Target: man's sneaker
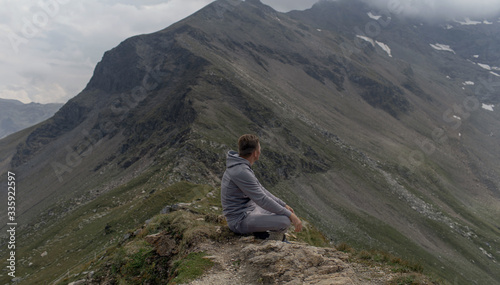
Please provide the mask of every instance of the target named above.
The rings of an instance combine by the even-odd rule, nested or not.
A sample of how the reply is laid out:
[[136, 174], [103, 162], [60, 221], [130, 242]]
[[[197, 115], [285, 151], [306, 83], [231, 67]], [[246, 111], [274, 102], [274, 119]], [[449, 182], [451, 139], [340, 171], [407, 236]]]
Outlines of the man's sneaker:
[[253, 235], [255, 238], [256, 239], [267, 240], [271, 240], [282, 241], [288, 243], [289, 243], [284, 232], [285, 231], [269, 231], [265, 232], [254, 232]]
[[269, 232], [254, 232], [253, 234], [256, 239], [259, 239], [264, 240], [268, 239], [270, 235]]

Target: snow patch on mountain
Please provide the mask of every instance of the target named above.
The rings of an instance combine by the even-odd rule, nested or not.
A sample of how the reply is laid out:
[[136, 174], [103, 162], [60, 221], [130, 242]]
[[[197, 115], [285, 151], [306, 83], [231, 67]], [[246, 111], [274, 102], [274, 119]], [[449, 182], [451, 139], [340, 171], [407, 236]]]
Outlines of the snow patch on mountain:
[[464, 21], [456, 21], [456, 20], [454, 21], [462, 25], [476, 25], [484, 23], [481, 21], [474, 21], [469, 18], [465, 18]]
[[443, 51], [447, 51], [451, 52], [455, 54], [455, 51], [448, 45], [446, 45], [437, 43], [435, 44], [430, 44], [431, 47], [437, 50]]
[[377, 44], [387, 53], [389, 57], [392, 57], [391, 48], [390, 50], [389, 46], [381, 42], [376, 41]]
[[374, 47], [377, 45], [388, 54], [389, 57], [392, 57], [392, 53], [390, 47], [386, 44], [382, 42], [376, 41], [368, 37], [360, 35], [355, 36], [357, 37], [364, 40], [368, 42]]
[[483, 102], [482, 107], [484, 109], [490, 111], [494, 111], [494, 109], [495, 105], [485, 104]]
[[477, 63], [470, 60], [467, 60], [470, 62], [475, 65], [477, 65], [486, 70], [490, 71], [491, 74], [496, 76], [500, 76], [498, 73], [493, 72], [493, 70], [498, 71], [500, 71], [500, 67], [493, 66], [487, 65], [489, 64]]
[[477, 63], [478, 65], [484, 69], [489, 70], [487, 71], [491, 71], [492, 70], [491, 66], [490, 66], [486, 64]]
[[364, 40], [368, 42], [373, 46], [375, 47], [375, 43], [374, 43], [373, 39], [370, 38], [365, 36], [357, 35], [356, 36], [356, 37]]
[[375, 20], [379, 20], [382, 16], [373, 14], [372, 12], [368, 12], [367, 14], [370, 18]]

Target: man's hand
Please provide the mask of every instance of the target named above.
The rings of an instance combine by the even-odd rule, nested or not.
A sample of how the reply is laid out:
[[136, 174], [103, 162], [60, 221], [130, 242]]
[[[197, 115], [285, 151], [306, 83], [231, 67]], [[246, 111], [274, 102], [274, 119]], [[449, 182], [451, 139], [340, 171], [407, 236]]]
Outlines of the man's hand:
[[286, 205], [285, 208], [292, 212], [293, 214], [294, 212], [294, 211], [290, 206]]
[[300, 232], [302, 229], [302, 223], [300, 219], [292, 212], [291, 216], [290, 217], [291, 222], [294, 226], [295, 228], [295, 232]]

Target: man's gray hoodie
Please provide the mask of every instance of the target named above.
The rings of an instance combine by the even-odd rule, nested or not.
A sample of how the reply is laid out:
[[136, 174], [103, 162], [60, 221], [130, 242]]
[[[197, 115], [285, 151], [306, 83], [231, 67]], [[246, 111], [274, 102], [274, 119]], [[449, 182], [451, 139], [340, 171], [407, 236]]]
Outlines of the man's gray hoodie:
[[289, 218], [292, 213], [285, 207], [286, 203], [276, 197], [263, 187], [259, 182], [251, 168], [250, 161], [240, 157], [236, 151], [229, 151], [227, 158], [227, 167], [222, 179], [221, 188], [221, 200], [224, 214], [227, 220], [229, 228], [235, 232], [239, 232], [239, 223], [245, 218], [247, 214], [255, 209], [257, 205], [270, 212], [280, 215], [285, 215]]

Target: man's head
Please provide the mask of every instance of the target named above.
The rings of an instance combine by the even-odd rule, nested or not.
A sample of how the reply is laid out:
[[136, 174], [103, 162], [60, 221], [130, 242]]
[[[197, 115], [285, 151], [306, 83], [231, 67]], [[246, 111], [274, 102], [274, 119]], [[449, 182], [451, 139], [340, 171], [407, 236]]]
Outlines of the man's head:
[[248, 134], [241, 136], [238, 141], [238, 148], [239, 156], [248, 160], [252, 163], [258, 160], [260, 155], [260, 147], [259, 138], [255, 135]]

